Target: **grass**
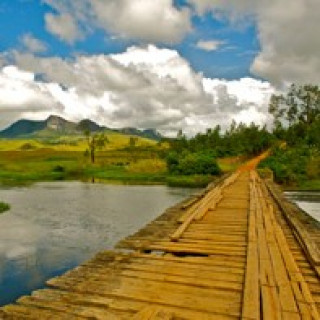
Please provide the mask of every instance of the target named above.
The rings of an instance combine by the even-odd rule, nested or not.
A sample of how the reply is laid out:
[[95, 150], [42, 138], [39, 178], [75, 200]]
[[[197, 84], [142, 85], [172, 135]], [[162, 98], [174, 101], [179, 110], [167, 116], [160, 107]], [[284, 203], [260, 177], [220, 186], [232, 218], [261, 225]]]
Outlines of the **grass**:
[[312, 191], [310, 190], [319, 191], [320, 189], [320, 179], [313, 179], [315, 180], [310, 180], [302, 182], [299, 186], [299, 189], [301, 190], [305, 190]]
[[94, 177], [95, 179], [109, 181], [133, 182], [142, 183], [165, 183], [166, 175], [165, 173], [157, 172], [141, 172], [137, 173], [128, 171], [125, 166], [112, 166], [106, 167], [88, 166], [84, 171], [83, 177], [91, 178]]
[[296, 185], [285, 185], [284, 184], [283, 189], [287, 190], [296, 191], [300, 190], [303, 191], [319, 191], [320, 189], [320, 180], [318, 179], [314, 179], [312, 180], [305, 180], [300, 182]]
[[70, 137], [69, 141], [66, 137], [60, 137], [53, 140], [0, 140], [0, 183], [8, 185], [15, 185], [26, 184], [38, 181], [67, 180], [89, 180], [93, 177], [105, 180], [132, 181], [151, 183], [165, 183], [166, 167], [165, 162], [158, 157], [158, 153], [167, 146], [158, 146], [156, 142], [142, 138], [137, 139], [136, 147], [129, 149], [129, 136], [118, 134], [117, 133], [108, 135], [109, 142], [104, 149], [96, 151], [96, 162], [92, 165], [89, 158], [84, 155], [87, 146], [82, 137]]
[[166, 181], [169, 186], [176, 187], [187, 187], [191, 188], [206, 187], [209, 183], [213, 181], [213, 177], [209, 175], [192, 175], [188, 176], [167, 176]]
[[[85, 140], [80, 136], [69, 137], [65, 136], [40, 140], [25, 139], [17, 140], [10, 140], [0, 139], [0, 183], [7, 185], [24, 185], [39, 181], [70, 180], [78, 180], [89, 181], [93, 178], [97, 181], [118, 181], [127, 183], [150, 184], [165, 184], [178, 187], [203, 187], [212, 181], [212, 177], [204, 175], [184, 176], [172, 176], [168, 174], [165, 160], [160, 158], [159, 154], [164, 152], [169, 147], [165, 145], [159, 146], [156, 142], [138, 137], [136, 148], [129, 148], [129, 136], [114, 133], [108, 135], [109, 142], [103, 150], [97, 151], [95, 164], [91, 164], [89, 158], [84, 155], [87, 146]], [[236, 169], [244, 161], [239, 158], [225, 158], [218, 161], [223, 172], [228, 172]]]
[[10, 209], [10, 205], [6, 203], [2, 202], [0, 202], [0, 214]]
[[[86, 140], [83, 136], [79, 135], [80, 136], [67, 136], [51, 137], [32, 139], [0, 139], [0, 151], [18, 151], [22, 149], [24, 145], [29, 144], [35, 149], [48, 149], [63, 152], [61, 151], [76, 152], [84, 152], [87, 148], [87, 144]], [[109, 141], [106, 145], [105, 150], [117, 150], [129, 146], [130, 136], [117, 133], [108, 133], [107, 136]], [[148, 139], [137, 137], [136, 147], [152, 147], [158, 143]]]

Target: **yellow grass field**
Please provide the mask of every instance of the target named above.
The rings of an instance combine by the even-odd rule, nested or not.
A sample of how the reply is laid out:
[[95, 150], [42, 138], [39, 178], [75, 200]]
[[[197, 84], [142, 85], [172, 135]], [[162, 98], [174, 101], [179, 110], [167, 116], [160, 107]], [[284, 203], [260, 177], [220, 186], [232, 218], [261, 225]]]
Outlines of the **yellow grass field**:
[[[14, 151], [23, 150], [23, 145], [30, 144], [34, 149], [47, 148], [58, 151], [85, 151], [87, 147], [87, 142], [83, 136], [60, 136], [62, 137], [51, 139], [13, 139], [15, 140], [0, 139], [0, 151]], [[129, 146], [130, 136], [125, 135], [116, 133], [111, 133], [107, 135], [109, 141], [106, 145], [104, 150], [114, 150], [124, 148]], [[137, 138], [136, 147], [143, 147], [154, 146], [158, 142], [147, 139], [139, 137], [135, 137]]]

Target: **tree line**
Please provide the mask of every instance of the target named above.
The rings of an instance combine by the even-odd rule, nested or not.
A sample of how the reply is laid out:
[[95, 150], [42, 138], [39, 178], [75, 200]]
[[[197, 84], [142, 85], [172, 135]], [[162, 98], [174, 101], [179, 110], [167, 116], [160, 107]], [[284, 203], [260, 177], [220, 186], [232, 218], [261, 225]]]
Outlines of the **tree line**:
[[286, 94], [274, 95], [270, 98], [269, 111], [274, 117], [274, 125], [272, 130], [268, 130], [265, 126], [261, 127], [253, 123], [249, 125], [233, 121], [230, 127], [223, 133], [220, 126], [209, 129], [204, 133], [200, 133], [189, 139], [180, 131], [175, 139], [168, 139], [170, 150], [166, 158], [169, 171], [174, 174], [218, 174], [220, 170], [215, 159], [219, 158], [236, 156], [251, 157], [271, 148], [271, 156], [261, 163], [261, 167], [269, 167], [273, 172], [277, 181], [283, 183], [297, 183], [302, 179], [319, 179], [320, 164], [319, 160], [320, 140], [320, 88], [315, 85], [304, 85], [300, 86], [293, 84]]

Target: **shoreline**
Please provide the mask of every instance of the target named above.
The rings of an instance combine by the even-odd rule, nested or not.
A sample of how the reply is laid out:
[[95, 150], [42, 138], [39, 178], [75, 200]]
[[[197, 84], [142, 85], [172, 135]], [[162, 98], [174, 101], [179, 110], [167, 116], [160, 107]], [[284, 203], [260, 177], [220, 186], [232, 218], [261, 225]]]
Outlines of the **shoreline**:
[[[185, 176], [179, 176], [164, 174], [160, 175], [154, 174], [132, 174], [128, 173], [120, 176], [122, 177], [110, 175], [102, 178], [100, 175], [94, 176], [83, 176], [79, 177], [65, 176], [62, 175], [53, 177], [46, 177], [39, 179], [0, 179], [0, 187], [11, 187], [28, 186], [40, 182], [76, 181], [88, 183], [116, 184], [131, 185], [166, 185], [172, 187], [201, 188], [205, 188], [211, 183], [220, 179], [224, 175], [216, 176], [199, 175]], [[320, 189], [318, 185], [318, 180], [311, 180], [307, 182], [307, 187], [303, 186], [297, 186], [281, 185], [277, 184], [283, 192], [320, 192]]]

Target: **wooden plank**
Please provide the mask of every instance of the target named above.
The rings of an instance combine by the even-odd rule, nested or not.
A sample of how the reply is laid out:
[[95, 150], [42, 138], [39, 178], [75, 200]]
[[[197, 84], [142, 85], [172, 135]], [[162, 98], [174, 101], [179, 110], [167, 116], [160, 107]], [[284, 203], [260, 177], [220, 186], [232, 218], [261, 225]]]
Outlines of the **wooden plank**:
[[260, 301], [259, 280], [258, 265], [257, 250], [257, 246], [255, 242], [249, 244], [248, 250], [248, 254], [246, 274], [244, 289], [244, 293], [242, 311], [242, 319], [256, 319], [256, 320], [260, 319]]
[[187, 218], [182, 225], [178, 228], [177, 229], [171, 236], [170, 234], [170, 239], [173, 241], [178, 241], [181, 236], [189, 226], [194, 219], [198, 213], [197, 210], [194, 210]]
[[174, 316], [172, 312], [169, 312], [158, 306], [150, 306], [143, 309], [131, 318], [133, 319], [131, 320], [170, 320], [174, 319]]
[[266, 184], [267, 188], [284, 215], [290, 225], [295, 231], [298, 237], [299, 242], [305, 250], [305, 252], [311, 260], [315, 266], [320, 266], [320, 250], [301, 224], [294, 216], [291, 211], [279, 197], [272, 188], [270, 184]]
[[[149, 307], [151, 303], [123, 298], [119, 299], [109, 298], [103, 296], [91, 294], [84, 294], [66, 291], [47, 289], [43, 289], [35, 292], [34, 295], [38, 296], [43, 299], [49, 301], [56, 300], [71, 301], [76, 304], [81, 305], [93, 305], [102, 307], [107, 306], [111, 311], [131, 313], [137, 313], [143, 309]], [[236, 317], [221, 314], [202, 311], [198, 311], [167, 305], [166, 306], [160, 305], [175, 315], [179, 318], [188, 319], [217, 320], [234, 320]], [[125, 320], [129, 318], [128, 317], [123, 319]]]
[[269, 319], [276, 320], [281, 319], [281, 316], [279, 300], [277, 299], [277, 295], [276, 288], [265, 285], [261, 285], [262, 306], [262, 310], [263, 314], [262, 319]]
[[[218, 294], [216, 295], [211, 295], [210, 290], [206, 290], [202, 288], [191, 290], [177, 290], [176, 286], [170, 286], [166, 285], [161, 287], [157, 286], [150, 286], [150, 282], [145, 282], [138, 286], [136, 282], [130, 285], [122, 286], [111, 291], [106, 289], [105, 285], [101, 285], [100, 283], [90, 284], [85, 283], [70, 287], [70, 283], [56, 279], [51, 284], [60, 289], [74, 291], [78, 293], [91, 294], [97, 294], [106, 297], [113, 297], [115, 300], [120, 299], [132, 299], [139, 301], [147, 302], [153, 304], [160, 304], [168, 306], [173, 306], [198, 311], [217, 313], [232, 316], [239, 316], [240, 312], [240, 303], [232, 299], [225, 299]], [[193, 302], [194, 303], [190, 304], [190, 296]]]
[[45, 310], [53, 314], [62, 312], [66, 315], [69, 315], [72, 319], [72, 317], [76, 317], [85, 319], [92, 318], [97, 319], [101, 319], [119, 320], [120, 316], [116, 313], [111, 311], [106, 308], [97, 307], [94, 305], [84, 306], [73, 304], [69, 302], [53, 300], [49, 302], [39, 298], [32, 296], [34, 297], [23, 297], [18, 300], [19, 305], [22, 305], [26, 307], [31, 307], [38, 308], [41, 310]]
[[244, 291], [242, 310], [242, 319], [249, 319], [256, 320], [260, 319], [260, 302], [259, 279], [258, 250], [257, 246], [256, 225], [256, 205], [255, 200], [253, 197], [254, 192], [252, 183], [250, 186], [250, 193], [251, 197], [249, 213], [248, 242], [248, 246], [245, 278]]

